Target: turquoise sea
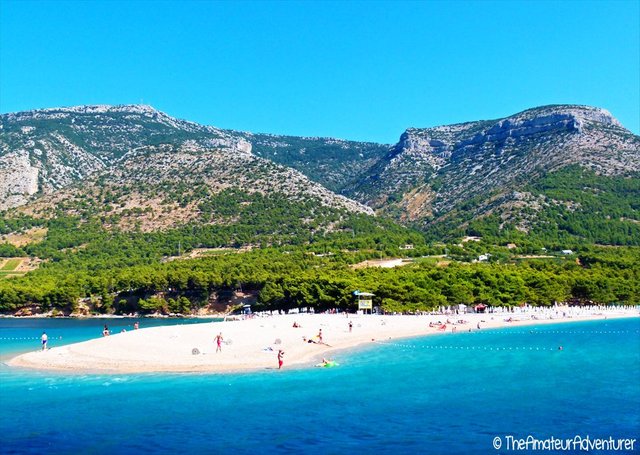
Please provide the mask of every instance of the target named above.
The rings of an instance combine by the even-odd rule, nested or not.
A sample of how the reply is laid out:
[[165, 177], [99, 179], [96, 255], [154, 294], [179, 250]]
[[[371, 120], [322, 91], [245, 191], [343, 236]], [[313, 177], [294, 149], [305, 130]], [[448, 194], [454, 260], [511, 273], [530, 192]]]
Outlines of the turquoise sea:
[[[0, 453], [232, 453], [412, 454], [419, 453], [510, 453], [506, 438], [603, 438], [640, 438], [640, 318], [634, 318], [439, 335], [370, 346], [336, 354], [337, 368], [268, 370], [247, 374], [68, 374], [28, 371], [0, 365]], [[0, 319], [0, 360], [4, 362], [15, 354], [39, 348], [39, 335], [46, 329], [52, 346], [98, 337], [105, 322], [115, 331], [133, 326], [134, 320]], [[143, 326], [203, 322], [191, 320], [141, 320]], [[494, 449], [494, 438], [501, 438], [501, 450]], [[640, 452], [637, 441], [632, 452]]]

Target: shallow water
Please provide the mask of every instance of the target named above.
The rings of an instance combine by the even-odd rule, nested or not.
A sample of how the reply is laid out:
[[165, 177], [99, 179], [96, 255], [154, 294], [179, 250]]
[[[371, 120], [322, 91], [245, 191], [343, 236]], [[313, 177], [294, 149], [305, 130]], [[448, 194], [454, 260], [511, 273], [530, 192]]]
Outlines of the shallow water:
[[[3, 453], [130, 453], [134, 452], [233, 453], [450, 453], [498, 453], [491, 443], [496, 436], [501, 437], [572, 438], [576, 435], [605, 438], [640, 438], [640, 318], [439, 335], [376, 345], [336, 354], [340, 366], [332, 368], [269, 370], [247, 374], [162, 374], [70, 375], [30, 371], [0, 366], [0, 436]], [[52, 342], [64, 343], [98, 336], [105, 321], [45, 320], [0, 320], [0, 357], [5, 361], [9, 354], [37, 348], [44, 324]], [[120, 325], [133, 324], [133, 320], [107, 320], [107, 324], [117, 332]], [[175, 320], [143, 321], [143, 325], [189, 322]]]

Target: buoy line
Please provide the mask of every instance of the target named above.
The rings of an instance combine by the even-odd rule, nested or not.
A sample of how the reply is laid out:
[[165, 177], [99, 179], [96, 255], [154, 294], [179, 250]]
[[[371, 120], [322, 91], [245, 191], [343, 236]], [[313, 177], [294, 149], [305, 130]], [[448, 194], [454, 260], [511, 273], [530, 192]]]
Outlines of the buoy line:
[[[640, 330], [602, 331], [575, 331], [569, 330], [565, 331], [559, 330], [553, 331], [549, 331], [537, 329], [527, 330], [494, 330], [490, 329], [480, 330], [475, 329], [470, 332], [462, 330], [456, 333], [465, 334], [463, 333], [502, 334], [622, 334], [629, 333], [640, 334]], [[451, 332], [443, 332], [447, 334]]]
[[528, 347], [524, 346], [510, 347], [486, 346], [462, 346], [440, 345], [431, 345], [419, 346], [410, 344], [376, 341], [374, 342], [378, 344], [399, 347], [417, 349], [451, 350], [480, 351], [550, 351], [563, 350], [562, 346], [553, 348], [545, 347]]
[[[4, 341], [7, 340], [16, 341], [37, 340], [41, 340], [41, 339], [40, 335], [39, 337], [0, 337], [0, 340]], [[49, 340], [57, 340], [62, 339], [62, 335], [57, 337], [49, 337]]]

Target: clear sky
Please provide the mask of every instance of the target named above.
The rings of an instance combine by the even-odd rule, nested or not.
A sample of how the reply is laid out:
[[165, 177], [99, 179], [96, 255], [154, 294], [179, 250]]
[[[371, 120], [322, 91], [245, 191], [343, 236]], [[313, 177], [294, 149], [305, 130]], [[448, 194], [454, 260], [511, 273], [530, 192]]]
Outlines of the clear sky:
[[393, 143], [407, 127], [425, 127], [474, 120], [500, 118], [534, 106], [563, 103], [603, 106], [637, 135], [640, 131], [640, 1], [517, 1], [327, 2], [85, 1], [81, 2], [0, 0], [0, 111], [4, 113], [37, 108], [92, 104], [124, 104], [145, 102], [176, 117], [224, 128], [291, 135], [325, 136]]

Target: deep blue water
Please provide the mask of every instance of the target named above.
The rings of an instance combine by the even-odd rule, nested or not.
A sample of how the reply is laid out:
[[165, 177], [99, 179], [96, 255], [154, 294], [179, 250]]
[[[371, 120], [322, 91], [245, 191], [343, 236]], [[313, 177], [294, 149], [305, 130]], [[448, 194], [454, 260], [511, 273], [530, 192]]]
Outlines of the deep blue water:
[[[509, 453], [504, 446], [502, 452], [492, 449], [494, 437], [570, 438], [580, 436], [640, 439], [640, 318], [440, 335], [377, 345], [335, 355], [340, 367], [274, 370], [241, 375], [183, 374], [81, 375], [35, 372], [0, 366], [0, 453], [274, 453], [371, 454], [384, 453]], [[45, 327], [53, 345], [99, 337], [103, 320], [0, 320], [0, 358], [4, 361], [14, 353], [39, 348], [39, 336]], [[132, 325], [133, 320], [108, 320], [113, 330]], [[142, 321], [145, 326], [191, 321]]]

